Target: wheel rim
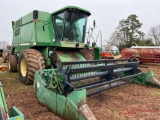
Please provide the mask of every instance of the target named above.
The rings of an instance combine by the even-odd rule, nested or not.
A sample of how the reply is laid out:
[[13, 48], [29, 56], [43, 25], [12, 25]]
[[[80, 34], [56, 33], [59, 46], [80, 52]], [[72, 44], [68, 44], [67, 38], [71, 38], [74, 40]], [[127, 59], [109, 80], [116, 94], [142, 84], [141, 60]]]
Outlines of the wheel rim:
[[23, 77], [26, 76], [27, 72], [27, 63], [25, 59], [22, 59], [20, 65], [20, 70]]

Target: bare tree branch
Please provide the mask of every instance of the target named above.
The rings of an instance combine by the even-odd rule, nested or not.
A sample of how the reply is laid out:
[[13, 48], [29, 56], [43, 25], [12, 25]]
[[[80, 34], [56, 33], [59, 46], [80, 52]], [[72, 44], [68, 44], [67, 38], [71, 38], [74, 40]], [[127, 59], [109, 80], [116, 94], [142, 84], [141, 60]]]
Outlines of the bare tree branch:
[[4, 41], [0, 41], [0, 49], [3, 49], [1, 50], [7, 51], [7, 46], [10, 44], [8, 42], [3, 40]]
[[156, 26], [151, 28], [148, 35], [152, 38], [154, 43], [156, 44], [154, 45], [160, 45], [160, 25], [158, 25]]

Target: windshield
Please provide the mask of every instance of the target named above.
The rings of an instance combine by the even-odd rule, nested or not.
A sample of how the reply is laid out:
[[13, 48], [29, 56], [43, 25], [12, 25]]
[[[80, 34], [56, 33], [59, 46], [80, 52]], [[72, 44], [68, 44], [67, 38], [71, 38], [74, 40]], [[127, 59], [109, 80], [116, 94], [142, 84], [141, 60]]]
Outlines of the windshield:
[[86, 29], [86, 24], [87, 16], [82, 13], [77, 12], [68, 10], [69, 11], [65, 11], [54, 16], [55, 26], [55, 39], [58, 40], [70, 42], [78, 42], [82, 43], [84, 42], [84, 38]]

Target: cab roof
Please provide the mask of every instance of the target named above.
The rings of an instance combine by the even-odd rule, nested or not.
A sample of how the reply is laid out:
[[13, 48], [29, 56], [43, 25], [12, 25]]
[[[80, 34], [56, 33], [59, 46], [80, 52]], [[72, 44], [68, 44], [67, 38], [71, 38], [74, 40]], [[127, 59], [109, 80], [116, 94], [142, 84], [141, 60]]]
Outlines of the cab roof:
[[91, 14], [90, 11], [87, 10], [76, 6], [68, 6], [64, 7], [60, 9], [53, 12], [52, 14], [59, 13], [59, 12], [69, 9], [67, 10], [72, 10], [73, 8], [73, 11], [76, 10], [74, 11], [78, 10], [82, 11], [88, 16], [92, 15]]

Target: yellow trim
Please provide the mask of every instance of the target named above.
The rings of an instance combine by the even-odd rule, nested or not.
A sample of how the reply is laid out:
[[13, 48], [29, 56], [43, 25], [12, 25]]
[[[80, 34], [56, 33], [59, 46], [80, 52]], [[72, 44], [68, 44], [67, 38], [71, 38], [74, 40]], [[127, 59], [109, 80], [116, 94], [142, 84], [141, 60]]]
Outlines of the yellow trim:
[[21, 120], [21, 118], [16, 118], [16, 120]]
[[114, 59], [118, 59], [122, 57], [122, 55], [120, 54], [116, 56], [114, 56]]
[[132, 45], [139, 46], [134, 42], [132, 42]]
[[27, 73], [27, 63], [25, 59], [22, 59], [20, 63], [20, 70], [23, 77], [25, 77]]

